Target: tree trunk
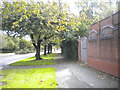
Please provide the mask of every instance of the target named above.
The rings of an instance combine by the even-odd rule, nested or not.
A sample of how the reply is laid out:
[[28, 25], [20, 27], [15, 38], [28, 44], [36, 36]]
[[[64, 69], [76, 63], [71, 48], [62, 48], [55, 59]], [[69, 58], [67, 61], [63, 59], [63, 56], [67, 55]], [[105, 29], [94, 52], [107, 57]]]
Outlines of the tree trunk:
[[50, 54], [50, 44], [48, 44], [48, 50], [47, 54]]
[[32, 42], [32, 43], [36, 50], [36, 55], [35, 53], [36, 60], [42, 60], [42, 58], [40, 56], [40, 45], [43, 40], [39, 40], [40, 38], [40, 34], [38, 38], [37, 44], [35, 43], [34, 36], [35, 35], [31, 34], [30, 35]]
[[36, 60], [42, 60], [42, 58], [40, 56], [40, 45], [39, 43], [36, 47], [36, 56], [35, 54]]
[[50, 53], [52, 53], [52, 45], [50, 45]]
[[63, 46], [59, 46], [61, 47], [61, 52], [63, 55]]
[[35, 54], [36, 60], [41, 60], [40, 53], [40, 49], [38, 45], [36, 48], [36, 56]]
[[50, 44], [48, 44], [48, 54], [52, 53], [52, 45]]
[[47, 45], [44, 45], [44, 55], [48, 54], [46, 53]]

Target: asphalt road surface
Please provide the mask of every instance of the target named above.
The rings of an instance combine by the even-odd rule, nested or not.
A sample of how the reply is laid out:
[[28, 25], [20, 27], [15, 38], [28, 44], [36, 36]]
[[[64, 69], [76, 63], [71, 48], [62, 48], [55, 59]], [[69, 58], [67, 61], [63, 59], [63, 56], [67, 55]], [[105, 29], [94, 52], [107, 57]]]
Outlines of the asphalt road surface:
[[[35, 53], [23, 54], [19, 55], [12, 53], [8, 53], [10, 54], [0, 54], [0, 67], [5, 66], [20, 60], [34, 56], [35, 56]], [[61, 50], [58, 50], [54, 51], [53, 49], [53, 53], [61, 53]], [[43, 54], [43, 52], [39, 53], [42, 54]]]
[[[31, 53], [27, 54], [23, 54], [19, 55], [14, 54], [10, 54], [6, 55], [8, 54], [5, 55], [5, 54], [1, 56], [0, 57], [0, 66], [4, 66], [12, 63], [23, 59], [31, 57], [35, 55], [35, 53]], [[41, 54], [42, 54], [42, 53], [41, 52]]]

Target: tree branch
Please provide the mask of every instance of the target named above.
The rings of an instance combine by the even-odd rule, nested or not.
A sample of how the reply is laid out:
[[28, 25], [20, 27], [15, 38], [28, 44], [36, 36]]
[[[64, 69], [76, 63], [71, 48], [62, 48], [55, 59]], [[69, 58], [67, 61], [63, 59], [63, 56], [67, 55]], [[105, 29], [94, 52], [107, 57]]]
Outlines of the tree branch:
[[37, 46], [35, 43], [33, 34], [30, 34], [30, 38], [31, 36], [33, 46], [36, 48]]
[[46, 40], [52, 37], [53, 37], [53, 33], [51, 36], [47, 37], [45, 35], [44, 39]]
[[38, 39], [37, 45], [39, 45], [43, 40], [44, 39], [40, 39], [40, 35], [39, 34]]

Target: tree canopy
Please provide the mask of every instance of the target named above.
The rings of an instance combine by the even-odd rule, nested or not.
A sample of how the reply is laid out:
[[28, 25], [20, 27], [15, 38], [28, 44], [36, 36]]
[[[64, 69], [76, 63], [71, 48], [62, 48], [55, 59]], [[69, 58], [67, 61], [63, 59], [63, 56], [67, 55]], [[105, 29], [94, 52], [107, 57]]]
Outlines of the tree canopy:
[[74, 16], [70, 14], [67, 10], [67, 7], [65, 10], [65, 7], [61, 10], [57, 2], [46, 2], [48, 3], [40, 2], [36, 3], [18, 2], [13, 2], [9, 3], [7, 2], [3, 2], [2, 15], [3, 20], [2, 22], [3, 30], [7, 32], [9, 35], [18, 36], [22, 36], [29, 35], [31, 38], [33, 44], [36, 50], [36, 58], [37, 60], [41, 59], [40, 56], [40, 46], [43, 41], [52, 37], [57, 34], [61, 31], [67, 31], [74, 30], [77, 23], [77, 21], [73, 18]]
[[36, 50], [36, 60], [38, 60], [42, 59], [40, 56], [40, 47], [43, 42], [43, 46], [44, 45], [52, 43], [59, 43], [65, 41], [77, 41], [78, 37], [83, 37], [88, 34], [90, 24], [91, 24], [97, 21], [103, 17], [101, 16], [103, 16], [107, 15], [112, 12], [115, 11], [115, 8], [112, 8], [112, 9], [108, 11], [108, 14], [107, 14], [103, 12], [106, 12], [105, 7], [109, 8], [114, 6], [112, 6], [109, 2], [109, 4], [102, 3], [89, 0], [87, 2], [84, 0], [81, 2], [76, 2], [76, 6], [78, 7], [79, 12], [79, 16], [73, 14], [69, 11], [69, 7], [65, 4], [61, 2], [58, 0], [60, 2], [54, 2], [56, 1], [50, 2], [41, 2], [43, 1], [35, 2], [3, 2], [2, 9], [2, 30], [5, 31], [6, 31], [9, 36], [17, 36], [22, 37], [26, 35], [29, 35], [31, 39], [32, 43]]

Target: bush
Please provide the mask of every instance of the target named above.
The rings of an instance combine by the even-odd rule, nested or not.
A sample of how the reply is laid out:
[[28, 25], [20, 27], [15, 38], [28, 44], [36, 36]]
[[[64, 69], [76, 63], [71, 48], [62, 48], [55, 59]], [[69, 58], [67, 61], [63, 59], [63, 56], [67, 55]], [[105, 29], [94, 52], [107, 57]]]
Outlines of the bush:
[[5, 53], [11, 53], [15, 52], [17, 54], [23, 54], [30, 53], [34, 52], [34, 48], [31, 41], [27, 41], [26, 39], [22, 38], [14, 37], [10, 37], [6, 35], [0, 35], [0, 52]]
[[71, 59], [78, 60], [78, 50], [77, 46], [78, 44], [77, 40], [71, 40], [67, 41], [63, 41], [61, 44], [62, 50], [62, 54], [67, 58]]
[[14, 53], [17, 54], [22, 54], [33, 53], [35, 51], [32, 50], [26, 49], [22, 49]]
[[26, 54], [29, 53], [25, 50], [22, 50], [22, 49], [18, 51], [14, 54]]

